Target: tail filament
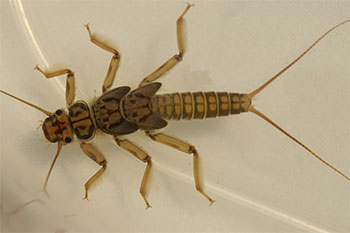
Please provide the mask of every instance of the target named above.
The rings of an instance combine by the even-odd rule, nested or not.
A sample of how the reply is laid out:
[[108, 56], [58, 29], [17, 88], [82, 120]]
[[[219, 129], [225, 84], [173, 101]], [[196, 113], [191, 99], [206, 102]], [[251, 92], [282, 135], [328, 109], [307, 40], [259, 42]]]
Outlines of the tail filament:
[[[326, 36], [331, 32], [340, 26], [346, 23], [350, 23], [350, 20], [346, 20], [338, 24], [329, 30], [325, 33], [310, 46], [299, 56], [275, 75], [262, 85], [260, 87], [248, 94], [248, 97], [251, 99], [261, 91], [267, 87], [270, 83], [276, 79], [283, 73], [287, 70], [297, 62], [306, 54], [318, 43]], [[254, 113], [269, 123], [280, 131], [298, 144], [309, 152], [315, 157], [323, 163], [332, 169], [345, 178], [350, 181], [350, 178], [323, 159], [318, 155], [302, 143], [297, 139], [283, 129], [266, 116], [251, 105], [250, 104], [249, 111], [253, 113]]]

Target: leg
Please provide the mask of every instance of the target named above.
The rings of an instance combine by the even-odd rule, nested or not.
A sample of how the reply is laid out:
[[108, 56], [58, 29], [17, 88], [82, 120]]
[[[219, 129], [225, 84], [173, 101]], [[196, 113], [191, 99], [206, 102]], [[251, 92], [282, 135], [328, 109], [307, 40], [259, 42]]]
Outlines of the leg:
[[88, 24], [87, 24], [83, 26], [85, 26], [89, 34], [90, 40], [93, 43], [99, 47], [109, 52], [114, 54], [112, 58], [111, 59], [110, 63], [104, 82], [102, 87], [102, 91], [104, 92], [112, 85], [118, 66], [120, 58], [120, 56], [119, 52], [115, 49], [98, 40], [93, 36], [91, 32]]
[[66, 74], [67, 74], [66, 87], [66, 102], [68, 106], [74, 101], [74, 95], [75, 89], [74, 80], [75, 82], [74, 73], [69, 69], [64, 69], [57, 71], [49, 73], [47, 73], [40, 69], [40, 68], [37, 64], [34, 69], [38, 70], [40, 72], [47, 78], [51, 78]]
[[87, 143], [80, 142], [81, 149], [82, 149], [85, 154], [93, 160], [99, 165], [102, 166], [85, 184], [85, 195], [84, 199], [88, 199], [88, 190], [91, 184], [98, 178], [102, 175], [106, 168], [107, 162], [101, 153], [95, 148], [90, 144], [85, 144]]
[[162, 75], [173, 67], [183, 59], [184, 53], [183, 39], [182, 34], [181, 25], [183, 18], [183, 17], [190, 8], [190, 7], [194, 5], [187, 3], [188, 4], [185, 10], [184, 11], [177, 20], [176, 27], [177, 25], [177, 41], [178, 45], [179, 53], [175, 55], [168, 60], [156, 70], [145, 78], [142, 81], [139, 86], [141, 86], [151, 82], [157, 79]]
[[193, 164], [194, 174], [195, 184], [197, 191], [198, 191], [210, 201], [210, 205], [214, 202], [202, 189], [200, 185], [198, 169], [198, 153], [195, 148], [195, 147], [185, 142], [173, 137], [165, 135], [166, 134], [161, 133], [153, 134], [148, 131], [145, 131], [146, 135], [150, 137], [153, 140], [169, 146], [189, 154], [193, 154]]
[[152, 162], [151, 161], [151, 157], [148, 155], [141, 149], [131, 142], [127, 140], [122, 140], [115, 136], [114, 138], [117, 143], [120, 147], [134, 155], [137, 158], [143, 162], [147, 164], [142, 181], [140, 189], [140, 193], [142, 196], [146, 204], [146, 209], [150, 207], [151, 207], [146, 197], [144, 192], [147, 182], [150, 172]]

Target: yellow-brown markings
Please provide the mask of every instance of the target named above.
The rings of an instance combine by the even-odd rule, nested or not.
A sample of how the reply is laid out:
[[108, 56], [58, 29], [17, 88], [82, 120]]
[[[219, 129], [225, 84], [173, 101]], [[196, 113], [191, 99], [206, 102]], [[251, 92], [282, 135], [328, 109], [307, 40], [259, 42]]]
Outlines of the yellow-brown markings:
[[171, 94], [165, 94], [164, 96], [165, 100], [166, 110], [166, 114], [164, 116], [165, 119], [170, 120], [172, 116], [173, 108], [173, 104], [172, 99], [170, 95]]
[[93, 138], [95, 133], [95, 126], [93, 121], [91, 118], [90, 110], [86, 102], [82, 101], [79, 101], [70, 106], [69, 111], [70, 122], [77, 137], [82, 140], [87, 140]]
[[205, 92], [205, 95], [207, 103], [207, 109], [206, 118], [212, 118], [217, 116], [218, 114], [218, 103], [217, 98], [215, 92]]
[[193, 113], [194, 115], [193, 108], [193, 98], [191, 93], [189, 92], [185, 92], [187, 93], [181, 93], [183, 101], [183, 108], [182, 119], [186, 119], [188, 120], [192, 119]]
[[171, 94], [173, 101], [174, 107], [172, 119], [179, 120], [181, 119], [182, 113], [182, 103], [181, 98], [179, 93], [174, 93], [172, 94]]
[[163, 116], [165, 113], [165, 102], [163, 98], [163, 95], [159, 95], [157, 99], [158, 100], [159, 112], [160, 116]]
[[205, 101], [203, 92], [196, 92], [192, 93], [194, 101], [194, 113], [193, 118], [196, 119], [203, 119], [205, 116], [206, 105], [206, 101]]
[[228, 116], [229, 114], [230, 106], [229, 97], [227, 92], [218, 92], [217, 95], [219, 102], [219, 109], [218, 116]]
[[71, 109], [72, 111], [72, 115], [70, 117], [72, 122], [78, 121], [85, 118], [89, 117], [89, 115], [90, 115], [88, 110], [82, 109], [82, 108], [78, 106], [79, 107], [75, 107]]
[[167, 120], [177, 120], [184, 119], [188, 120], [195, 119], [214, 118], [220, 116], [227, 116], [231, 114], [240, 114], [238, 113], [249, 111], [251, 103], [249, 96], [245, 94], [221, 92], [216, 92], [193, 92], [177, 93], [156, 95], [152, 99], [150, 108], [152, 112]]
[[93, 127], [93, 125], [90, 119], [87, 119], [83, 120], [73, 123], [72, 126], [75, 132], [77, 132], [78, 135], [83, 136], [87, 135], [91, 135], [91, 131]]
[[239, 94], [235, 93], [230, 93], [231, 107], [230, 115], [231, 114], [237, 114], [241, 112], [240, 109], [241, 111], [241, 105], [240, 101]]
[[113, 101], [109, 101], [104, 103], [107, 109], [113, 110], [117, 110], [119, 109], [119, 105], [117, 101], [115, 100]]

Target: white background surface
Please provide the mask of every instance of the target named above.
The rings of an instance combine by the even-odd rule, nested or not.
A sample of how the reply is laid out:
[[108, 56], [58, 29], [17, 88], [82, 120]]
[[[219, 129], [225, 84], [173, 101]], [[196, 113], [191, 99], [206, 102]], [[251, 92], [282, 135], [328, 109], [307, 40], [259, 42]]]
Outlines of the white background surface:
[[[40, 130], [34, 130], [46, 116], [1, 94], [1, 191], [2, 231], [54, 231], [58, 232], [85, 231], [162, 231], [167, 232], [178, 231], [327, 232], [349, 232], [350, 190], [349, 182], [321, 163], [300, 147], [262, 120], [249, 113], [215, 120], [172, 122], [162, 131], [190, 142], [196, 146], [200, 154], [204, 189], [216, 202], [209, 208], [207, 200], [195, 191], [192, 173], [192, 157], [152, 141], [139, 132], [127, 137], [148, 151], [153, 159], [153, 170], [147, 196], [153, 208], [146, 210], [144, 202], [138, 192], [145, 165], [117, 147], [109, 136], [98, 136], [94, 142], [108, 160], [108, 168], [102, 178], [90, 189], [90, 201], [83, 201], [84, 183], [99, 167], [82, 153], [77, 143], [63, 148], [48, 185], [51, 199], [47, 198], [41, 190], [46, 175], [56, 150], [56, 145], [48, 146]], [[92, 44], [83, 25], [89, 22], [92, 30], [100, 38], [118, 49], [122, 56], [114, 87], [125, 85], [135, 88], [140, 80], [177, 52], [175, 21], [187, 5], [181, 1], [9, 1], [1, 0], [1, 88], [51, 111], [65, 106], [64, 95], [65, 77], [47, 80], [32, 68], [37, 64], [46, 70], [69, 68], [76, 72], [76, 99], [90, 100], [101, 93], [101, 86], [111, 55]], [[195, 5], [186, 16], [188, 49], [183, 62], [160, 80], [163, 84], [161, 92], [212, 90], [247, 93], [256, 88], [294, 59], [323, 33], [338, 23], [349, 18], [349, 3], [338, 1], [261, 2], [211, 1], [194, 1]], [[349, 23], [328, 36], [310, 53], [256, 98], [255, 106], [343, 172], [350, 175], [349, 120], [349, 53]], [[41, 200], [18, 210], [14, 215], [10, 213], [31, 200]]]

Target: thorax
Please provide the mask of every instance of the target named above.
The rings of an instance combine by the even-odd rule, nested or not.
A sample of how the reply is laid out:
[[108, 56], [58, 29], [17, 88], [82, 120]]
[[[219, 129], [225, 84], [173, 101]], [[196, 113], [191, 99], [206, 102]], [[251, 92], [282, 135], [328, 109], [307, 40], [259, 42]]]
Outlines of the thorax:
[[85, 101], [81, 100], [75, 102], [68, 108], [69, 114], [69, 120], [75, 135], [76, 135], [79, 140], [82, 140], [87, 141], [92, 139], [95, 135], [96, 127], [94, 121], [93, 113], [89, 106]]

